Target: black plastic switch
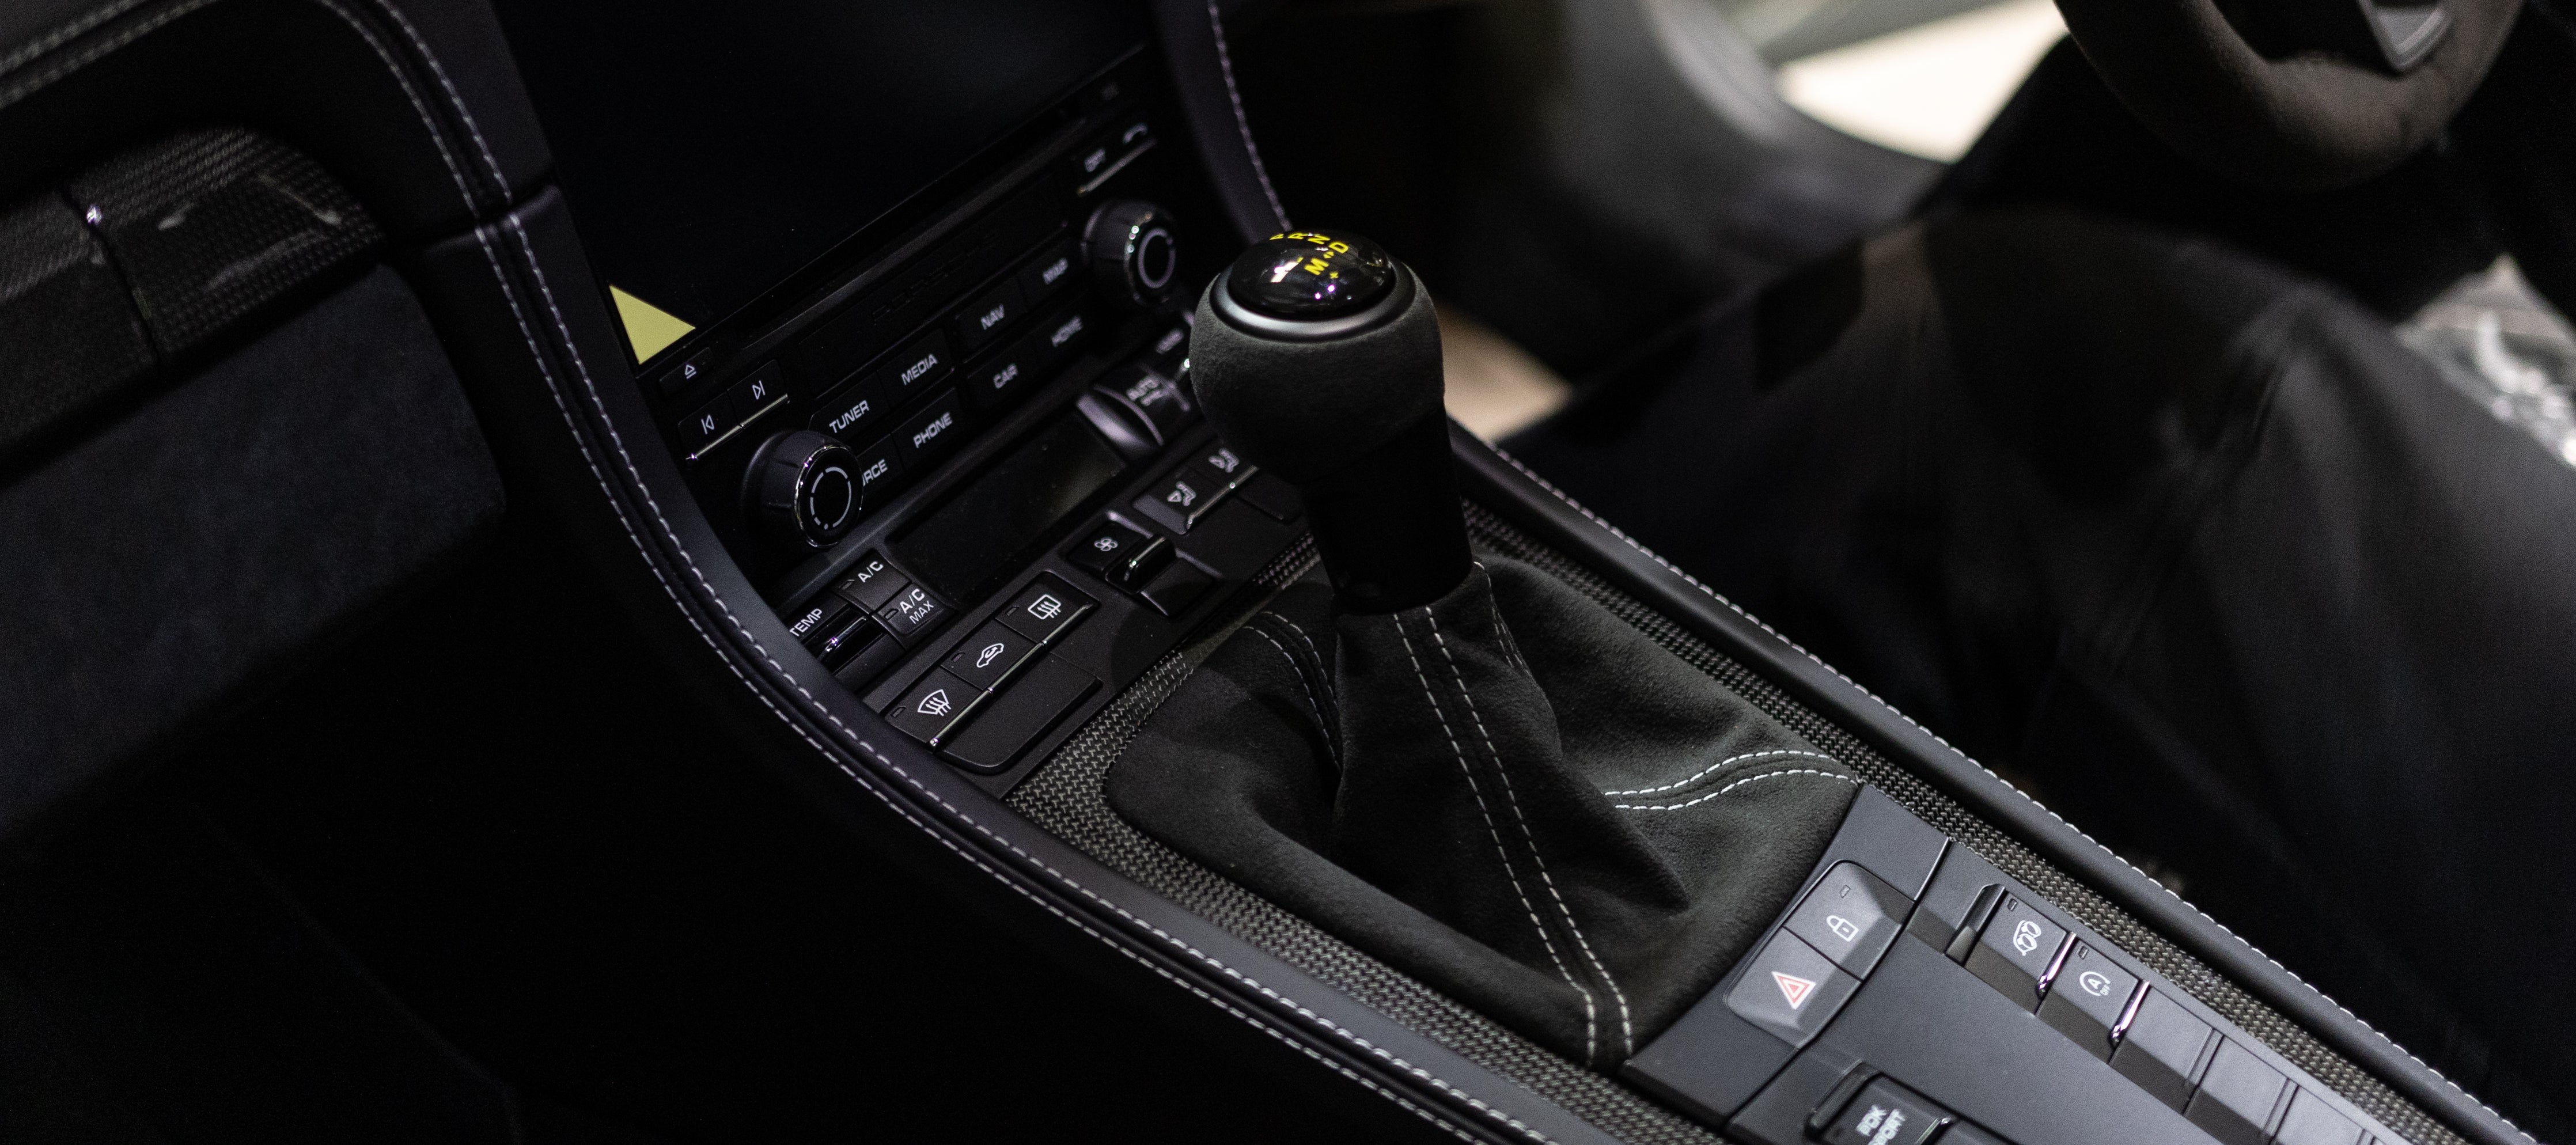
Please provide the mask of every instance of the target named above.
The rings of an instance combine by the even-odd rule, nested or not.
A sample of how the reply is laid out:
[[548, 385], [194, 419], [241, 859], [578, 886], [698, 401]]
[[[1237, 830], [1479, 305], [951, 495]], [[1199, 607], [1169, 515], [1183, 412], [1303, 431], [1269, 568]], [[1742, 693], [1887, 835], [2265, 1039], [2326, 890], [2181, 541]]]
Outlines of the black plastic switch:
[[1818, 1136], [1825, 1145], [1918, 1145], [1955, 1118], [1948, 1110], [1884, 1077], [1871, 1080], [1840, 1110], [1820, 1125]]
[[882, 626], [866, 615], [852, 608], [848, 614], [829, 629], [826, 635], [814, 645], [813, 651], [824, 667], [837, 669], [870, 641], [885, 638]]
[[1031, 640], [1044, 644], [1071, 627], [1097, 603], [1092, 598], [1069, 587], [1053, 576], [1041, 575], [995, 615], [995, 619]]
[[1899, 932], [1911, 903], [1901, 892], [1854, 863], [1841, 862], [1834, 865], [1791, 915], [1785, 927], [1854, 976], [1865, 977]]
[[1060, 242], [1043, 253], [1017, 273], [1016, 280], [1025, 298], [1033, 302], [1052, 296], [1057, 290], [1069, 284], [1077, 277], [1080, 267], [1078, 245], [1069, 239]]
[[2001, 1138], [1972, 1124], [1958, 1123], [1952, 1125], [1940, 1139], [1939, 1145], [2010, 1145]]
[[858, 609], [837, 597], [827, 595], [817, 599], [790, 617], [786, 617], [789, 633], [810, 651], [817, 649], [823, 640], [850, 617], [858, 614]]
[[1067, 548], [1064, 555], [1074, 565], [1114, 583], [1121, 579], [1111, 574], [1113, 569], [1123, 570], [1141, 549], [1154, 539], [1151, 535], [1113, 519], [1104, 521], [1102, 525]]
[[947, 619], [948, 607], [918, 587], [907, 585], [877, 611], [876, 617], [894, 636], [908, 647], [915, 645], [932, 630]]
[[916, 468], [937, 458], [961, 442], [963, 413], [960, 399], [953, 389], [940, 394], [897, 428], [892, 435], [906, 465]]
[[2302, 1089], [2296, 1091], [2273, 1139], [2275, 1145], [2360, 1145], [2362, 1131], [2358, 1125], [2338, 1112], [2314, 1092]]
[[835, 592], [870, 613], [879, 610], [897, 594], [910, 586], [909, 581], [891, 567], [879, 553], [872, 551], [865, 554], [835, 586]]
[[1017, 285], [1009, 280], [1005, 280], [963, 307], [955, 318], [956, 334], [969, 353], [989, 343], [1024, 313], [1026, 304]]
[[[852, 634], [842, 645], [849, 656], [834, 669], [834, 678], [852, 691], [858, 691], [893, 667], [903, 657], [905, 650], [902, 644], [883, 633], [882, 627], [870, 621], [868, 625], [874, 632]], [[868, 638], [861, 642], [859, 635], [864, 635]]]
[[1232, 488], [1251, 478], [1257, 471], [1230, 448], [1219, 444], [1203, 450], [1191, 461], [1191, 468], [1197, 470], [1202, 478], [1219, 487]]
[[2225, 1145], [2265, 1145], [2273, 1119], [2288, 1083], [2283, 1075], [2236, 1042], [2223, 1038], [2186, 1110], [2184, 1116]]
[[1040, 356], [1028, 338], [1023, 340], [977, 364], [961, 384], [974, 408], [989, 412], [1005, 408], [1031, 389], [1040, 373]]
[[2112, 1033], [2139, 984], [2139, 979], [2114, 963], [2107, 955], [2087, 942], [2078, 939], [2061, 966], [2037, 1015], [2098, 1058], [2108, 1060], [2113, 1054]]
[[1096, 688], [1099, 681], [1058, 657], [1046, 656], [1033, 663], [1021, 677], [992, 699], [972, 724], [956, 734], [944, 752], [951, 760], [972, 769], [989, 772], [1003, 770]]
[[1859, 980], [1838, 970], [1831, 961], [1795, 936], [1784, 931], [1775, 934], [1746, 965], [1741, 978], [1727, 996], [1727, 1005], [1738, 1015], [1794, 1046], [1805, 1046], [1857, 989]]
[[937, 747], [971, 714], [987, 693], [939, 669], [933, 669], [903, 694], [883, 713], [889, 724], [910, 737]]
[[2112, 1068], [2177, 1112], [2185, 1108], [2214, 1032], [2212, 1027], [2154, 988], [2150, 989], [2141, 1002], [2111, 1061]]
[[1163, 568], [1135, 590], [1137, 595], [1166, 617], [1177, 617], [1216, 586], [1219, 578], [1184, 555], [1166, 563]]
[[1274, 519], [1283, 522], [1294, 521], [1302, 512], [1302, 502], [1294, 487], [1272, 474], [1256, 473], [1236, 490], [1235, 496]]
[[881, 507], [888, 502], [899, 487], [903, 467], [893, 439], [885, 436], [855, 452], [855, 464], [860, 505], [863, 510]]
[[1226, 485], [1213, 483], [1185, 467], [1168, 476], [1134, 501], [1135, 509], [1176, 533], [1186, 533], [1216, 504], [1226, 491]]
[[1965, 963], [1967, 969], [2026, 1010], [2036, 1010], [2040, 1003], [2039, 986], [2068, 936], [2068, 931], [2019, 898], [2008, 893], [1985, 924]]
[[961, 643], [942, 665], [949, 673], [984, 690], [993, 690], [1036, 651], [1039, 643], [996, 621], [988, 621], [969, 638]]

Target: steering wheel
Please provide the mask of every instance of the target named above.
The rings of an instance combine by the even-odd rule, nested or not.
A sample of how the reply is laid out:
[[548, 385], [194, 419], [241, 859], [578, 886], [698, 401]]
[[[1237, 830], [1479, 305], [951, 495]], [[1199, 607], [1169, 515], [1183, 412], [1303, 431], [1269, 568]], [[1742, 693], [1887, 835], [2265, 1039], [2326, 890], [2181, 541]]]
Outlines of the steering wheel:
[[2388, 8], [2368, 0], [2271, 0], [2309, 31], [2326, 24], [2326, 36], [2298, 36], [2303, 42], [2333, 41], [2338, 51], [2306, 51], [2267, 59], [2212, 0], [2056, 0], [2076, 44], [2119, 99], [2169, 145], [2214, 171], [2278, 190], [2321, 190], [2350, 185], [2392, 168], [2421, 148], [2452, 119], [2482, 81], [2520, 10], [2522, 0], [2451, 0]]

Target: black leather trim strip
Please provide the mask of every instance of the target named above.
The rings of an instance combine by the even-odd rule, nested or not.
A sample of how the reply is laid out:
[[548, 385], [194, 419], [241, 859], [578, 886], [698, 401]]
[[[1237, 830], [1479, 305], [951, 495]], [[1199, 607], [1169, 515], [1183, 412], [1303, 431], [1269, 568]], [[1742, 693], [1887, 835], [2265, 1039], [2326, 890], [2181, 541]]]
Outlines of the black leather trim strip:
[[2237, 983], [2469, 1139], [2494, 1145], [2537, 1145], [2531, 1137], [2298, 977], [2014, 787], [1774, 631], [1582, 508], [1504, 453], [1452, 424], [1453, 449], [1465, 495], [1566, 553], [1777, 684], [1793, 698], [1827, 716], [2087, 885]]
[[1287, 216], [1257, 153], [1232, 72], [1218, 0], [1154, 0], [1152, 7], [1159, 35], [1191, 134], [1238, 234], [1246, 243], [1288, 229]]

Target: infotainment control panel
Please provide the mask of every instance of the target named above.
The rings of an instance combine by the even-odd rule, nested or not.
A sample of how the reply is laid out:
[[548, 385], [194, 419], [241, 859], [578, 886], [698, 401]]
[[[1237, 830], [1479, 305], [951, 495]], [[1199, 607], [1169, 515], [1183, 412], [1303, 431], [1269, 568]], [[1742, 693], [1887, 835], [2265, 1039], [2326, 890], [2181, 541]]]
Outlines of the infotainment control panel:
[[980, 176], [929, 187], [907, 221], [789, 303], [745, 309], [651, 349], [649, 299], [616, 296], [642, 368], [640, 382], [702, 509], [804, 647], [894, 726], [999, 791], [1303, 535], [1295, 492], [1229, 452], [1201, 422], [1188, 384], [1189, 303], [1235, 244], [1178, 123], [1162, 77], [1131, 54], [1043, 108], [978, 159]]

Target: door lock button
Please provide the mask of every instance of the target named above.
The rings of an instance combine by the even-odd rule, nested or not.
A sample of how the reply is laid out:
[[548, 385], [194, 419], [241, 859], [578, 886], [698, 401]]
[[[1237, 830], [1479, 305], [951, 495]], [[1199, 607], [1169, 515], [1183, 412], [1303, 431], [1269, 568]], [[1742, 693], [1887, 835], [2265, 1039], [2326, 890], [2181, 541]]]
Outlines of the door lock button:
[[1865, 977], [1895, 938], [1911, 903], [1896, 889], [1852, 862], [1836, 863], [1793, 912], [1785, 927], [1854, 976]]

